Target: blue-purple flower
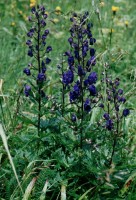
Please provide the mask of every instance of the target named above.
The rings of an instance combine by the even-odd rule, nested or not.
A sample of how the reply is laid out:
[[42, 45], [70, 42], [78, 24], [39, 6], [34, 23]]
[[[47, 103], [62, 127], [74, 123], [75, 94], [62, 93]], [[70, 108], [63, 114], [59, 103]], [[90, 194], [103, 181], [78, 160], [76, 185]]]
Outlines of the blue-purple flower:
[[110, 132], [113, 128], [113, 121], [110, 119], [109, 118], [106, 122], [106, 127]]
[[22, 71], [28, 76], [32, 75], [31, 74], [30, 69], [28, 68], [26, 68]]
[[26, 45], [31, 46], [32, 45], [32, 41], [31, 40], [27, 40], [26, 43]]
[[91, 72], [89, 76], [88, 75], [88, 80], [89, 84], [93, 84], [96, 83], [97, 79], [97, 73], [95, 72]]
[[94, 85], [90, 85], [88, 88], [89, 91], [91, 96], [95, 96], [97, 93], [96, 87]]
[[78, 66], [78, 75], [80, 76], [84, 76], [85, 74], [85, 72], [83, 68], [81, 67], [83, 66]]
[[71, 68], [74, 64], [74, 57], [72, 56], [68, 56], [68, 63]]
[[86, 66], [88, 67], [91, 66], [95, 66], [96, 62], [96, 60], [95, 56], [92, 56], [87, 62]]
[[90, 38], [90, 45], [93, 45], [96, 41], [96, 39], [94, 38]]
[[47, 57], [46, 60], [46, 64], [49, 64], [51, 61], [51, 59]]
[[47, 36], [49, 34], [49, 30], [48, 29], [44, 31], [44, 34]]
[[35, 30], [34, 28], [31, 28], [29, 32], [27, 34], [28, 37], [32, 38], [34, 34]]
[[80, 85], [77, 83], [76, 83], [73, 88], [73, 91], [70, 92], [70, 102], [74, 102], [76, 100], [80, 97], [81, 90], [80, 89]]
[[72, 70], [69, 70], [63, 74], [62, 80], [65, 85], [67, 85], [73, 82], [74, 78], [74, 75]]
[[71, 36], [68, 40], [68, 41], [71, 45], [73, 42], [73, 38]]
[[40, 82], [42, 82], [46, 80], [46, 77], [44, 73], [39, 73], [37, 77], [37, 81]]
[[96, 49], [92, 48], [90, 50], [90, 56], [94, 57], [93, 56], [95, 55], [95, 50]]
[[123, 116], [125, 117], [129, 115], [130, 114], [130, 110], [128, 109], [124, 109], [123, 112]]
[[28, 97], [30, 95], [31, 87], [29, 85], [25, 85], [25, 87], [24, 92], [26, 97]]
[[76, 122], [77, 118], [75, 114], [72, 114], [71, 119], [72, 122]]
[[123, 90], [121, 89], [119, 89], [118, 92], [119, 95], [122, 95], [123, 94]]
[[122, 96], [118, 96], [118, 98], [117, 96], [118, 102], [123, 103], [127, 102], [126, 101], [126, 98]]
[[104, 113], [103, 117], [107, 120], [111, 119], [110, 118], [109, 114], [108, 113]]
[[46, 26], [46, 22], [42, 19], [40, 22], [43, 28], [44, 27]]
[[88, 97], [84, 103], [84, 109], [86, 112], [90, 112], [91, 110], [90, 99], [89, 101]]
[[52, 51], [52, 47], [50, 46], [49, 45], [46, 49], [46, 53], [50, 53], [48, 52]]
[[45, 73], [46, 71], [46, 67], [44, 65], [42, 68], [42, 73]]

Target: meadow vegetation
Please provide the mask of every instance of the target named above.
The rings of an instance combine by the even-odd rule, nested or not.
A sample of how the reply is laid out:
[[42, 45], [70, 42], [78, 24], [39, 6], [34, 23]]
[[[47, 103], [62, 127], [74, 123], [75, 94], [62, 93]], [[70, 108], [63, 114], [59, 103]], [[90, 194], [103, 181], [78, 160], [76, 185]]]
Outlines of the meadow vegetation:
[[136, 21], [136, 0], [83, 0], [14, 0], [0, 0], [0, 42], [1, 46], [0, 53], [0, 156], [0, 200], [7, 200], [58, 200], [112, 200], [136, 200], [136, 195], [136, 118], [136, 71], [135, 67], [136, 57], [136, 31], [135, 27]]

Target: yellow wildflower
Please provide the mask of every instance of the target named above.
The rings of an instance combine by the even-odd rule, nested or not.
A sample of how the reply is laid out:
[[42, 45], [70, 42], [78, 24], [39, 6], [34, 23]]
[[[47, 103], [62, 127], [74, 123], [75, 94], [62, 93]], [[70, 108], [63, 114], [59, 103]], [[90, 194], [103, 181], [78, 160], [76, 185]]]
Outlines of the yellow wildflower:
[[58, 5], [55, 9], [55, 13], [57, 14], [61, 14], [61, 7], [59, 6]]
[[114, 16], [118, 10], [119, 12], [119, 7], [113, 6], [112, 5], [112, 9]]
[[23, 13], [20, 9], [18, 12], [21, 16]]
[[116, 31], [114, 29], [110, 29], [110, 33], [112, 33]]
[[14, 21], [13, 23], [12, 21], [11, 26], [15, 26], [16, 25]]
[[129, 22], [127, 21], [123, 22], [125, 23], [126, 27], [128, 27]]
[[16, 2], [14, 2], [11, 4], [11, 8], [14, 9], [15, 9], [16, 6]]
[[100, 2], [100, 7], [104, 7], [105, 5], [105, 3], [104, 2]]
[[46, 11], [45, 14], [49, 15], [49, 12]]
[[54, 32], [53, 36], [57, 39], [59, 39], [63, 37], [64, 36], [64, 32], [62, 31], [58, 31], [60, 32]]
[[34, 7], [36, 4], [36, 0], [30, 0], [30, 7]]
[[23, 17], [26, 22], [28, 19], [28, 18], [24, 13]]
[[119, 7], [113, 6], [112, 7], [112, 11], [114, 12], [115, 10], [115, 12], [119, 10]]
[[59, 21], [59, 19], [55, 18], [52, 20], [54, 23], [58, 23]]

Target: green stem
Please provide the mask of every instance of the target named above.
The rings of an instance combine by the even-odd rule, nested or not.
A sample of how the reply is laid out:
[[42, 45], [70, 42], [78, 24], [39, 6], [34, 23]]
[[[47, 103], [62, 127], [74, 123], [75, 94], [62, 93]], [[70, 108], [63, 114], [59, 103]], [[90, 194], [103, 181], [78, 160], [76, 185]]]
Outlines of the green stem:
[[[40, 133], [40, 126], [41, 112], [41, 86], [42, 85], [38, 84], [38, 136]], [[38, 51], [37, 55], [38, 67], [39, 74], [41, 70], [40, 65], [40, 20], [38, 17], [38, 36], [37, 45], [38, 50], [37, 53]]]

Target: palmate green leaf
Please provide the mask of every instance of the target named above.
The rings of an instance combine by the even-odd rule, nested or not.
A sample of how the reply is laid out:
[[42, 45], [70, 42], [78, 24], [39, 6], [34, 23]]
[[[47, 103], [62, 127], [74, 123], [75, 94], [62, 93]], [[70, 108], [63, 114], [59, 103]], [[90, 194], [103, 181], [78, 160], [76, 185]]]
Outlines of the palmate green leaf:
[[[25, 114], [23, 115], [21, 117], [21, 115], [17, 118], [19, 119], [24, 122], [25, 122], [26, 125], [30, 125], [31, 124], [35, 126], [35, 124], [33, 120], [27, 117], [29, 116]], [[30, 114], [31, 116], [31, 113], [27, 113]], [[36, 120], [36, 119], [35, 118], [35, 120]]]
[[68, 161], [67, 163], [66, 157], [64, 153], [61, 148], [57, 150], [53, 153], [53, 157], [57, 160], [57, 165], [59, 166], [63, 166], [68, 168], [69, 166]]
[[[45, 168], [41, 168], [35, 184], [35, 188], [33, 193], [33, 197], [36, 199], [43, 198], [43, 193], [44, 191], [44, 195], [46, 191], [47, 198], [48, 200], [48, 192], [52, 191], [51, 192], [50, 194], [51, 196], [53, 192], [53, 188], [55, 193], [55, 187], [57, 190], [58, 186], [58, 182], [62, 181], [61, 180], [60, 174], [57, 172], [55, 168], [53, 169], [48, 168], [50, 167]], [[48, 183], [46, 186], [47, 181]], [[49, 164], [51, 164], [50, 162]], [[46, 187], [47, 186], [49, 187]]]

